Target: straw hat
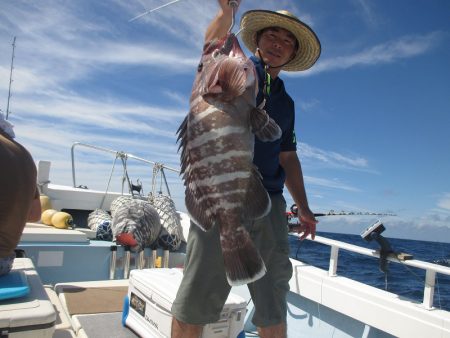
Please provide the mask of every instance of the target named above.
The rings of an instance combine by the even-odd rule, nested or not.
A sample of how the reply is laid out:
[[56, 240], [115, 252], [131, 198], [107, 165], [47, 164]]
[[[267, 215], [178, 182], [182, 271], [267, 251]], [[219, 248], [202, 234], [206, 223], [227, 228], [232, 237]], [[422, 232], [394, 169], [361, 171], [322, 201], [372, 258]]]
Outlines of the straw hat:
[[321, 51], [321, 45], [316, 35], [311, 28], [301, 21], [293, 14], [284, 10], [280, 10], [275, 12], [266, 10], [252, 10], [244, 13], [241, 19], [241, 37], [243, 42], [250, 51], [255, 52], [257, 48], [256, 41], [256, 33], [264, 28], [273, 27], [281, 27], [291, 32], [297, 39], [299, 43], [299, 48], [293, 60], [281, 68], [286, 71], [299, 71], [308, 69], [316, 62], [320, 55]]

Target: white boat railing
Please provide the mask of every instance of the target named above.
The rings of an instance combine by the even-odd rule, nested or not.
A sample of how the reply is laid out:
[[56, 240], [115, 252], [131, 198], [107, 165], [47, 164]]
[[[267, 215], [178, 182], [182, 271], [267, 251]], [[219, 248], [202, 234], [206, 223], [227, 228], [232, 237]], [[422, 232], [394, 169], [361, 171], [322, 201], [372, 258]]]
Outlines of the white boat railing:
[[[424, 308], [429, 310], [433, 309], [434, 292], [436, 280], [436, 273], [439, 273], [450, 276], [450, 267], [446, 267], [428, 262], [412, 259], [404, 260], [400, 260], [395, 256], [391, 255], [387, 257], [389, 261], [425, 270], [426, 274], [425, 275], [423, 301], [422, 303]], [[337, 276], [337, 271], [339, 251], [341, 249], [367, 256], [378, 258], [380, 257], [379, 251], [354, 245], [347, 243], [319, 236], [316, 236], [314, 241], [331, 247], [328, 272], [328, 275], [332, 277]], [[290, 234], [294, 236], [300, 237], [300, 235], [293, 233]], [[311, 240], [309, 236], [307, 239]]]
[[168, 170], [176, 173], [180, 173], [180, 170], [167, 166], [161, 163], [156, 162], [144, 159], [135, 155], [121, 151], [117, 151], [98, 146], [96, 146], [79, 142], [75, 142], [71, 148], [72, 173], [73, 183], [73, 187], [76, 188], [75, 160], [75, 147], [79, 146], [108, 153], [115, 155], [116, 159], [119, 158], [123, 160], [133, 159], [143, 163], [150, 164], [153, 168], [153, 177], [152, 181], [154, 182], [157, 173], [160, 172], [166, 187], [167, 191], [170, 197], [170, 192], [169, 188], [164, 171], [164, 170]]

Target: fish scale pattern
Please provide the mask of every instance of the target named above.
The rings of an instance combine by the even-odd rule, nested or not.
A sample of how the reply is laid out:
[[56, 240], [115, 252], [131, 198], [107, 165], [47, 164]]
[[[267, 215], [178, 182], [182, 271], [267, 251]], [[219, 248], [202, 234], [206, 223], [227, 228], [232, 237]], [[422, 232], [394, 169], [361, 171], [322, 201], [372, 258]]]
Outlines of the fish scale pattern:
[[158, 213], [160, 217], [162, 228], [159, 238], [158, 243], [161, 247], [174, 251], [178, 250], [181, 244], [182, 238], [182, 230], [180, 216], [177, 212], [174, 201], [170, 197], [166, 195], [161, 194], [155, 195], [149, 194], [149, 201], [154, 207]]

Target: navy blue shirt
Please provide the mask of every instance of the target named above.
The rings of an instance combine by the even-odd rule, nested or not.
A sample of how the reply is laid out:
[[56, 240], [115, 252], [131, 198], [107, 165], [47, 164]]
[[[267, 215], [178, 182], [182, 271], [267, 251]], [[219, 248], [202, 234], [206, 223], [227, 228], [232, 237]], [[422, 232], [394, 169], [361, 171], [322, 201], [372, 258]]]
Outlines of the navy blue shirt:
[[[286, 93], [283, 81], [279, 77], [272, 79], [270, 89], [270, 94], [266, 101], [264, 108], [269, 115], [280, 127], [282, 131], [282, 137], [276, 141], [270, 142], [262, 142], [255, 136], [254, 163], [258, 168], [263, 178], [263, 185], [270, 194], [282, 193], [285, 179], [285, 173], [279, 162], [279, 154], [283, 151], [296, 151], [297, 147], [296, 139], [294, 130], [295, 120], [295, 112], [294, 103], [291, 97]], [[257, 106], [261, 103], [264, 98], [263, 92], [264, 80], [264, 69], [260, 60], [256, 57], [252, 55], [251, 59], [255, 65], [258, 76], [259, 84], [259, 92], [257, 98]]]

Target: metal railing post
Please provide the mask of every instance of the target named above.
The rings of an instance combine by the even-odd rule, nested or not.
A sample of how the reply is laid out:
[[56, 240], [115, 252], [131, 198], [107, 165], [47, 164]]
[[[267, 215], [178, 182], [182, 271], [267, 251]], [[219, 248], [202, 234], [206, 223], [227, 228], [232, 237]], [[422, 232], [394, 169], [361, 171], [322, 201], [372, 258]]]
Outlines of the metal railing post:
[[331, 246], [330, 258], [328, 275], [333, 277], [337, 275], [337, 267], [338, 261], [339, 247], [335, 246]]
[[426, 270], [425, 282], [423, 300], [423, 304], [425, 308], [429, 310], [433, 308], [434, 291], [435, 287], [435, 282], [436, 272], [429, 269]]

